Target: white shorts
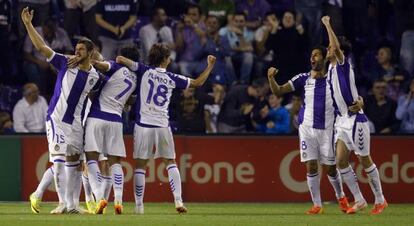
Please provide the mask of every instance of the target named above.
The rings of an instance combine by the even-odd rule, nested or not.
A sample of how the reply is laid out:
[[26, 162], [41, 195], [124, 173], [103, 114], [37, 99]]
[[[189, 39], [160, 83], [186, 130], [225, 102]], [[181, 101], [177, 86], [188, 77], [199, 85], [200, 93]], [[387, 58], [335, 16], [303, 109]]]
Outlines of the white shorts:
[[56, 123], [51, 119], [46, 121], [46, 129], [48, 144], [48, 148], [51, 155], [64, 155], [69, 156], [77, 154], [83, 154], [83, 140], [84, 131], [82, 126], [75, 123], [70, 125], [63, 123]]
[[368, 156], [370, 153], [370, 132], [368, 120], [364, 114], [358, 114], [350, 117], [348, 116], [343, 116], [337, 117], [335, 125], [335, 144], [339, 140], [343, 141], [349, 151], [354, 151], [356, 155], [363, 156]]
[[299, 128], [300, 150], [301, 158], [301, 162], [306, 162], [310, 160], [318, 160], [321, 164], [328, 165], [336, 165], [335, 157], [335, 153], [333, 145], [333, 129], [326, 129], [322, 130], [313, 128], [308, 126], [300, 125]]
[[[170, 127], [158, 128], [153, 128], [143, 127], [135, 124], [134, 131], [134, 148], [133, 159], [143, 159], [158, 158], [175, 159], [176, 158], [174, 143], [172, 133]], [[153, 150], [155, 146], [155, 151]]]
[[123, 132], [123, 127], [122, 123], [116, 122], [107, 121], [95, 118], [89, 118], [86, 120], [85, 137], [85, 152], [92, 152], [96, 151], [103, 154], [105, 156], [109, 155], [113, 156], [126, 157], [126, 152], [124, 143]]

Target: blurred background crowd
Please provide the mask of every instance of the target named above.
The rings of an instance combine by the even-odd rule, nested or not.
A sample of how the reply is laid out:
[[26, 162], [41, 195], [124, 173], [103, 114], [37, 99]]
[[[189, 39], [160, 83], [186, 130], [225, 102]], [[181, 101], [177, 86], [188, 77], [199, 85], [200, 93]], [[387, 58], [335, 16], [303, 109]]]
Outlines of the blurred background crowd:
[[[172, 50], [172, 63], [169, 70], [190, 77], [197, 77], [205, 67], [207, 55], [211, 54], [217, 56], [217, 63], [207, 84], [200, 89], [188, 89], [175, 93], [170, 106], [171, 126], [176, 133], [200, 134], [207, 133], [241, 133], [296, 134], [298, 129], [297, 116], [302, 102], [300, 93], [284, 96], [271, 95], [266, 74], [267, 68], [272, 65], [279, 69], [277, 80], [281, 85], [297, 74], [310, 70], [309, 57], [312, 46], [327, 44], [327, 36], [320, 21], [321, 15], [329, 15], [336, 34], [345, 36], [351, 41], [353, 48], [351, 58], [353, 63], [360, 95], [364, 97], [364, 110], [371, 123], [371, 132], [381, 134], [414, 133], [414, 0], [173, 0], [0, 0], [0, 134], [44, 132], [47, 104], [52, 95], [56, 78], [56, 71], [35, 49], [26, 35], [19, 16], [22, 9], [28, 6], [35, 11], [33, 24], [51, 48], [58, 52], [72, 55], [75, 43], [81, 37], [87, 37], [94, 41], [105, 59], [112, 60], [121, 46], [135, 44], [140, 48], [142, 62], [146, 62], [148, 51], [154, 43], [167, 43]], [[127, 133], [132, 131], [134, 118], [133, 106], [124, 109], [124, 129]]]

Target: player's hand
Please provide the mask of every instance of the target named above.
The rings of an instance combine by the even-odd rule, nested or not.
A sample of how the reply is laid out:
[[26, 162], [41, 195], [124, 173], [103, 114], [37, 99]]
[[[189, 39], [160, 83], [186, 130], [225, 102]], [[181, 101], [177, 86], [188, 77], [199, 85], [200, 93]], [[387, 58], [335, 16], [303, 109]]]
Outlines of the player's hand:
[[274, 68], [275, 67], [270, 67], [268, 70], [267, 75], [269, 79], [273, 79], [278, 72], [278, 69]]
[[354, 104], [347, 109], [353, 113], [356, 113], [360, 111], [363, 108], [364, 104], [363, 98], [359, 96], [357, 99], [358, 100], [352, 103]]
[[68, 62], [67, 64], [68, 68], [74, 68], [78, 65], [79, 61], [79, 58], [75, 56], [68, 56]]
[[125, 64], [126, 58], [122, 56], [117, 56], [116, 59], [116, 63], [123, 64]]
[[25, 7], [22, 12], [21, 15], [22, 20], [25, 26], [26, 25], [27, 25], [31, 23], [33, 18], [34, 12], [34, 10], [30, 10], [30, 12], [28, 7]]
[[328, 16], [323, 16], [321, 19], [323, 24], [325, 25], [329, 25], [330, 21], [330, 17]]
[[216, 57], [212, 55], [208, 55], [207, 60], [208, 65], [214, 65], [216, 61]]

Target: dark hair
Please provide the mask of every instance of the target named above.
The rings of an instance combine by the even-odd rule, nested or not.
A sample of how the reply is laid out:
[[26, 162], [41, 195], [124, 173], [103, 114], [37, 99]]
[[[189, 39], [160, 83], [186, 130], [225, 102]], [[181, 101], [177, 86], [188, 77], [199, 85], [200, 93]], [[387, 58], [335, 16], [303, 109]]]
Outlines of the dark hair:
[[149, 52], [149, 56], [148, 57], [149, 61], [149, 65], [158, 67], [165, 59], [166, 58], [170, 56], [171, 52], [167, 45], [160, 43], [155, 43], [151, 48]]
[[205, 19], [206, 20], [210, 18], [215, 18], [218, 22], [219, 20], [219, 18], [217, 16], [213, 15], [207, 15]]
[[193, 3], [189, 3], [186, 7], [185, 12], [188, 13], [189, 9], [196, 8], [201, 16], [202, 12], [202, 8], [198, 5]]
[[243, 16], [245, 20], [246, 18], [246, 14], [242, 11], [238, 11], [234, 13], [233, 18], [235, 18], [237, 16]]
[[317, 50], [321, 51], [322, 55], [325, 60], [327, 53], [326, 47], [319, 45], [314, 47], [313, 47], [311, 51], [312, 52], [313, 50]]
[[76, 43], [79, 44], [83, 44], [85, 45], [88, 52], [92, 52], [94, 49], [95, 45], [90, 39], [86, 38], [82, 38]]
[[164, 12], [166, 12], [164, 8], [160, 7], [156, 7], [152, 10], [151, 15], [151, 22], [154, 18], [154, 17], [158, 15], [158, 11], [160, 10], [164, 10]]
[[135, 45], [129, 45], [131, 46], [126, 46], [120, 49], [120, 55], [129, 59], [136, 62], [139, 61], [139, 57], [140, 57], [138, 49]]
[[352, 49], [352, 45], [350, 41], [344, 36], [339, 36], [338, 39], [340, 46], [340, 47], [343, 52], [345, 56], [347, 56], [351, 53]]

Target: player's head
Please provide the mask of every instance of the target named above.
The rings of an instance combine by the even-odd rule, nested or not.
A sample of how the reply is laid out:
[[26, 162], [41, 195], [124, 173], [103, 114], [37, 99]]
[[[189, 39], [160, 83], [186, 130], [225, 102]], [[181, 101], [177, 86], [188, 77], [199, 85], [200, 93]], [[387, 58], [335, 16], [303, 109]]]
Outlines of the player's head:
[[129, 59], [136, 62], [139, 61], [140, 56], [139, 53], [138, 48], [134, 45], [130, 45], [132, 46], [126, 46], [122, 48], [121, 48], [119, 53], [120, 55]]
[[312, 49], [310, 60], [312, 70], [315, 71], [319, 71], [323, 70], [325, 63], [325, 59], [327, 52], [326, 53], [326, 48], [322, 46], [317, 46]]
[[80, 58], [79, 63], [81, 64], [85, 62], [86, 60], [90, 60], [95, 50], [95, 46], [93, 42], [89, 39], [85, 38], [81, 38], [77, 43], [75, 49], [75, 53], [76, 57]]
[[171, 52], [169, 48], [166, 44], [160, 43], [155, 43], [151, 48], [149, 52], [149, 56], [148, 57], [149, 61], [149, 65], [157, 67], [164, 66], [165, 68], [171, 63], [171, 59], [170, 58]]

